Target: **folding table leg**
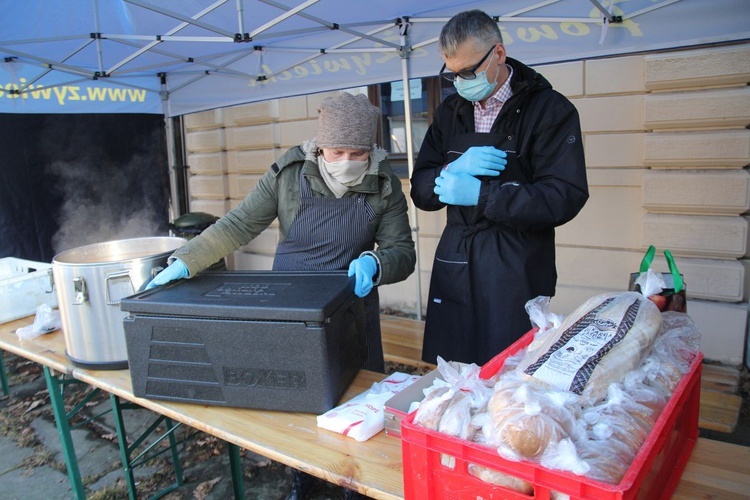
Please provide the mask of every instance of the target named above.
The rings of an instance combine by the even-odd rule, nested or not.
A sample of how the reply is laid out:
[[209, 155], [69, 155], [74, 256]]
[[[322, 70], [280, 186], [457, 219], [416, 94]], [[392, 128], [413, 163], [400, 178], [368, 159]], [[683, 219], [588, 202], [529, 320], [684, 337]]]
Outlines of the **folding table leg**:
[[0, 385], [2, 386], [3, 394], [7, 397], [10, 393], [9, 387], [6, 375], [6, 370], [3, 359], [3, 354], [0, 349]]
[[[174, 433], [181, 423], [173, 423], [171, 419], [161, 415], [138, 437], [132, 443], [128, 443], [122, 411], [124, 409], [133, 409], [146, 410], [135, 404], [121, 402], [120, 398], [114, 394], [110, 394], [119, 447], [125, 475], [130, 500], [134, 500], [138, 498], [135, 479], [133, 472], [134, 468], [155, 458], [166, 450], [151, 452], [166, 436], [169, 442], [169, 449], [171, 453], [172, 463], [175, 475], [175, 482], [155, 494], [152, 499], [160, 498], [182, 485], [184, 481], [178, 455], [177, 447], [178, 443], [175, 438]], [[140, 453], [132, 458], [132, 453], [142, 444], [149, 435], [153, 434], [162, 422], [166, 423], [166, 431]]]
[[239, 500], [244, 499], [244, 485], [243, 481], [241, 459], [238, 446], [231, 443], [227, 442], [229, 456], [234, 498]]
[[43, 368], [53, 411], [71, 486], [76, 499], [79, 500], [85, 500], [86, 496], [79, 469], [71, 434], [69, 422], [69, 418], [65, 410], [63, 398], [63, 391], [64, 383], [51, 373], [51, 371], [46, 365]]

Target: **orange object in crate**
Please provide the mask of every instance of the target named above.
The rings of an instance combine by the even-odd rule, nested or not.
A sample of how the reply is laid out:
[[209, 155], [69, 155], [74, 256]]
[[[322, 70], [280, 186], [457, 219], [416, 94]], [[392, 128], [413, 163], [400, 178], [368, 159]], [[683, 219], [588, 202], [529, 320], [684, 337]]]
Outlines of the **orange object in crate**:
[[[698, 437], [698, 423], [700, 399], [700, 380], [703, 355], [699, 352], [692, 361], [688, 373], [682, 378], [622, 480], [616, 486], [563, 471], [548, 469], [537, 463], [526, 461], [513, 462], [502, 458], [495, 449], [424, 428], [413, 423], [416, 412], [412, 412], [402, 421], [401, 430], [405, 500], [459, 500], [540, 499], [561, 498], [553, 492], [566, 495], [571, 499], [603, 500], [644, 498], [648, 499], [669, 498], [674, 491]], [[467, 468], [469, 464], [476, 464], [531, 483], [534, 489], [533, 494], [528, 495], [483, 481], [471, 475]], [[495, 372], [506, 358], [530, 344], [533, 339], [533, 332], [529, 332], [490, 362], [495, 365], [489, 371]], [[441, 463], [441, 455], [449, 455], [455, 458], [455, 465], [452, 469]]]

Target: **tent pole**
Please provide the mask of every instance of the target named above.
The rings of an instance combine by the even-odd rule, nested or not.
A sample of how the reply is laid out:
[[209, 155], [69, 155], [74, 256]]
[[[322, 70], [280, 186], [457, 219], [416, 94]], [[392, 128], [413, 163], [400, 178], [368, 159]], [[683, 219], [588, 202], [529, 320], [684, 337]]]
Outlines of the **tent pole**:
[[[411, 49], [408, 45], [408, 20], [404, 20], [401, 26], [401, 54], [402, 78], [404, 93], [404, 103], [406, 142], [407, 160], [409, 179], [411, 179], [414, 168], [414, 159], [412, 133], [412, 126], [411, 103], [409, 79], [409, 60]], [[418, 214], [414, 203], [407, 197], [410, 213], [410, 219], [413, 225], [412, 230], [414, 237], [416, 256], [416, 314], [418, 320], [422, 320], [421, 269], [420, 264], [419, 239]]]
[[174, 120], [169, 114], [168, 98], [169, 94], [166, 82], [166, 74], [161, 75], [161, 85], [162, 89], [161, 94], [166, 136], [167, 154], [167, 160], [169, 168], [170, 196], [169, 219], [171, 221], [182, 215], [181, 198], [181, 187], [184, 181], [179, 177], [183, 174], [182, 169], [178, 164], [178, 159], [182, 156], [177, 154], [175, 137]]

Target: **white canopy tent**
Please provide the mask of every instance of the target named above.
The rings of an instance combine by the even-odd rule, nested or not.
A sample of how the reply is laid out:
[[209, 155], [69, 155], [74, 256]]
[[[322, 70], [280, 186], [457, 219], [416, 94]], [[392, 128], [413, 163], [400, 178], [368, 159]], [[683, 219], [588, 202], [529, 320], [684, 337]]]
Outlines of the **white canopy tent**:
[[[0, 113], [163, 113], [171, 140], [171, 117], [237, 104], [400, 80], [408, 88], [409, 79], [435, 75], [441, 65], [435, 43], [442, 25], [459, 10], [482, 9], [498, 21], [510, 56], [532, 65], [750, 39], [750, 2], [746, 0], [500, 0], [469, 1], [449, 0], [37, 0], [1, 0], [3, 26], [0, 38]], [[409, 173], [413, 162], [409, 92], [404, 92]], [[170, 162], [174, 159], [173, 145], [169, 147]], [[173, 206], [177, 197], [173, 178]]]

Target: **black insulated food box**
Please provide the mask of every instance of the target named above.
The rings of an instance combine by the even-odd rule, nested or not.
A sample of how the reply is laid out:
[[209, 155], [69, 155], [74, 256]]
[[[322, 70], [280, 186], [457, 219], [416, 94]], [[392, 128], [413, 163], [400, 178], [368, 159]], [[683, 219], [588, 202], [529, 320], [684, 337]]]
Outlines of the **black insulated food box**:
[[364, 312], [362, 300], [353, 293], [354, 283], [344, 272], [279, 272], [228, 271], [201, 273], [195, 277], [145, 291], [121, 300], [121, 309], [129, 313], [123, 320], [133, 392], [138, 397], [213, 405], [314, 413], [321, 414], [335, 406], [365, 360]]

